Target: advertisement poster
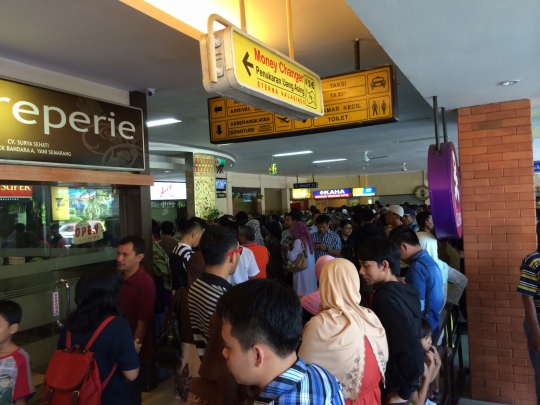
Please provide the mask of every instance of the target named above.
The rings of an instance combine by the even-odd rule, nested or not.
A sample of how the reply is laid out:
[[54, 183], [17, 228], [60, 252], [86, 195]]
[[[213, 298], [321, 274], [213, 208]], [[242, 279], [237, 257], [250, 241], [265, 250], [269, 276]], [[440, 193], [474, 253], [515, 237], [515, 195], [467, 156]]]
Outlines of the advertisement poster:
[[51, 201], [53, 221], [64, 221], [69, 220], [70, 214], [70, 204], [68, 187], [51, 187]]

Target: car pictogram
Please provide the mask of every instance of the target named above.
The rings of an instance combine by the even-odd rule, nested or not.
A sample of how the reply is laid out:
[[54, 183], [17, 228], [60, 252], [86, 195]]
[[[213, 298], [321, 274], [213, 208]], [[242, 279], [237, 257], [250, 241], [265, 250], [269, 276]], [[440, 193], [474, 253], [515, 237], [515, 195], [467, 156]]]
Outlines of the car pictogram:
[[383, 77], [379, 76], [376, 76], [371, 82], [371, 86], [372, 90], [376, 87], [386, 87], [386, 81]]

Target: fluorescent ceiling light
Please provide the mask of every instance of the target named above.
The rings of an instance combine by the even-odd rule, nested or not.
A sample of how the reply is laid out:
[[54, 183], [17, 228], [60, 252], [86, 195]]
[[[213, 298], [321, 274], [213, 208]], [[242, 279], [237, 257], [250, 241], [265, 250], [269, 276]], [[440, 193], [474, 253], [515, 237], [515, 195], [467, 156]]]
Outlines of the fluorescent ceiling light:
[[171, 124], [180, 122], [182, 121], [177, 119], [171, 118], [166, 118], [168, 119], [164, 119], [149, 121], [147, 121], [147, 126], [150, 127], [158, 126], [163, 125]]
[[519, 80], [511, 80], [507, 81], [504, 81], [499, 83], [499, 85], [506, 86], [513, 85], [519, 83]]
[[271, 156], [275, 157], [290, 156], [294, 155], [309, 154], [314, 152], [308, 150], [308, 151], [291, 152], [289, 153], [275, 154]]
[[348, 159], [342, 158], [338, 159], [325, 160], [315, 161], [311, 162], [314, 164], [321, 163], [333, 162], [340, 161], [344, 161]]

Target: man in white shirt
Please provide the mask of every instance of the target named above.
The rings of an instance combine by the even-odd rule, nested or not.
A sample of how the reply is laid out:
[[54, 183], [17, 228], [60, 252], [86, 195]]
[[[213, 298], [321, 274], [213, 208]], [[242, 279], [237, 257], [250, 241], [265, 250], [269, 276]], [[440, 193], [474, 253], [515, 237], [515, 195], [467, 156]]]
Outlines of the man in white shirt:
[[[247, 249], [242, 249], [239, 262], [237, 267], [235, 273], [228, 277], [228, 282], [233, 286], [244, 282], [250, 279], [254, 279], [259, 272], [259, 269], [252, 251], [246, 248]], [[224, 227], [229, 228], [235, 235], [238, 239], [239, 228], [237, 222], [230, 221], [224, 224]]]

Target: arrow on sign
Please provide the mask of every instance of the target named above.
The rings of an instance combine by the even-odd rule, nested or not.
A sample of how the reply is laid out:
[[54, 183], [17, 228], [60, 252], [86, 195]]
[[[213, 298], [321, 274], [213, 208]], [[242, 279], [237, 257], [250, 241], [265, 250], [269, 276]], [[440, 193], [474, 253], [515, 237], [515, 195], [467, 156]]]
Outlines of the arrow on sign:
[[250, 73], [249, 67], [253, 68], [253, 64], [249, 62], [248, 63], [249, 54], [247, 51], [242, 61], [247, 71], [249, 76], [251, 76], [251, 71]]
[[217, 107], [217, 105], [214, 109], [215, 113], [221, 112], [222, 111], [222, 107], [221, 106]]
[[217, 134], [220, 135], [223, 133], [222, 130], [222, 129], [221, 125], [217, 125]]

